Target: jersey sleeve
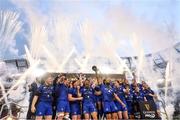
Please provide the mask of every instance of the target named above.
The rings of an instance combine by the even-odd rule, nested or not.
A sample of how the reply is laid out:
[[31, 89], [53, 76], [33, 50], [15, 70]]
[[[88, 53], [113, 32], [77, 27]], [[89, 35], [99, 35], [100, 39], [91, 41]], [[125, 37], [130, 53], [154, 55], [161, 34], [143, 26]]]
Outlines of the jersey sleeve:
[[69, 88], [68, 90], [68, 94], [73, 94], [73, 88]]
[[151, 93], [154, 95], [155, 94], [153, 90], [151, 90]]
[[145, 98], [145, 94], [143, 93], [141, 93], [143, 98], [144, 96]]
[[112, 91], [114, 95], [114, 93], [117, 94], [117, 92], [115, 88], [113, 86]]
[[101, 84], [100, 86], [100, 90], [103, 91], [104, 91], [105, 87], [104, 84]]
[[59, 95], [59, 89], [60, 85], [58, 83], [55, 87], [55, 91], [53, 92], [55, 92], [55, 96], [58, 97]]
[[38, 87], [35, 93], [36, 96], [40, 96], [42, 93], [43, 86], [42, 85]]

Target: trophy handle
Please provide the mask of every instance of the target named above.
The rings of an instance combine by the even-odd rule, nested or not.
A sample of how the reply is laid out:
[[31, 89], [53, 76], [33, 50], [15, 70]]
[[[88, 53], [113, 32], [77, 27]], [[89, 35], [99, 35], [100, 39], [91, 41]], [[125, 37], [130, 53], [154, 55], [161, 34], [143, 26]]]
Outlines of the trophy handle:
[[95, 73], [96, 79], [99, 80], [98, 69], [95, 65], [91, 67], [93, 68], [92, 69]]

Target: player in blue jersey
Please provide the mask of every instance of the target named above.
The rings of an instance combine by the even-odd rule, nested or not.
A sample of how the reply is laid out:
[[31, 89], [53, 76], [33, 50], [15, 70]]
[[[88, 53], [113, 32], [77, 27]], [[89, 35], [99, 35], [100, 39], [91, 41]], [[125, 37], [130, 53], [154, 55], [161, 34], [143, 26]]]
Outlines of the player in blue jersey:
[[124, 89], [126, 87], [124, 86], [130, 85], [129, 81], [126, 79], [124, 79], [123, 84]]
[[84, 85], [81, 89], [81, 94], [83, 98], [82, 105], [83, 103], [83, 113], [86, 120], [87, 118], [87, 120], [91, 118], [92, 115], [92, 119], [97, 120], [97, 111], [95, 101], [96, 103], [95, 96], [95, 92], [93, 88], [91, 87], [90, 80], [85, 80], [84, 83]]
[[[47, 75], [43, 76], [43, 80], [45, 81], [44, 84], [40, 85], [40, 86], [37, 91], [34, 97], [32, 102], [31, 111], [36, 114], [36, 119], [39, 120], [43, 119], [44, 116], [46, 118], [44, 119], [51, 120], [52, 118], [52, 113], [53, 115], [52, 109], [53, 95], [54, 89], [52, 85], [53, 81], [53, 80], [50, 74], [45, 74]], [[38, 100], [38, 104], [37, 102]], [[36, 105], [37, 103], [37, 107]]]
[[144, 90], [144, 94], [147, 100], [147, 101], [151, 101], [156, 108], [158, 115], [159, 119], [160, 117], [160, 108], [158, 100], [158, 97], [154, 92], [148, 85], [149, 84], [144, 83], [146, 84], [143, 84]]
[[69, 87], [68, 89], [69, 83], [68, 79], [64, 76], [62, 76], [58, 79], [57, 83], [55, 93], [57, 97], [57, 116], [59, 120], [60, 118], [60, 120], [64, 118], [69, 118], [70, 108], [68, 98], [68, 93]]
[[102, 80], [100, 79], [98, 79], [98, 84], [99, 84], [101, 88], [101, 92], [97, 93], [98, 94], [102, 94], [103, 100], [102, 99], [103, 105], [103, 110], [106, 115], [106, 118], [109, 119], [118, 119], [118, 117], [117, 113], [118, 109], [115, 104], [114, 102], [114, 98], [115, 99], [122, 104], [123, 107], [127, 106], [120, 100], [120, 99], [115, 92], [113, 87], [111, 85], [110, 80], [106, 79], [103, 83], [105, 84], [102, 84]]
[[127, 107], [122, 105], [125, 104], [126, 105], [125, 95], [124, 90], [125, 90], [123, 86], [122, 87], [122, 82], [121, 84], [119, 80], [116, 80], [114, 83], [114, 88], [115, 86], [114, 90], [115, 88], [115, 92], [122, 102], [124, 104], [122, 104], [116, 100], [115, 99], [115, 103], [118, 109], [118, 119], [123, 119], [121, 118], [125, 119], [128, 119], [128, 114]]
[[156, 97], [156, 95], [152, 89], [146, 84], [144, 84], [144, 90], [143, 91], [145, 96], [148, 102], [149, 101], [153, 101], [154, 103], [154, 97]]
[[128, 115], [130, 119], [133, 119], [134, 118], [133, 111], [133, 94], [130, 89], [130, 87], [131, 86], [127, 85], [125, 87], [125, 98], [128, 111]]
[[80, 103], [81, 105], [81, 101], [83, 98], [81, 97], [80, 90], [79, 82], [78, 80], [74, 80], [73, 82], [72, 80], [72, 88], [69, 88], [68, 100], [70, 101], [70, 106], [71, 116], [72, 120], [80, 120], [81, 118], [81, 108]]
[[[101, 118], [103, 114], [102, 105], [102, 95], [96, 95], [95, 98], [96, 96], [96, 101], [98, 113], [98, 119], [100, 119]], [[95, 90], [96, 92], [100, 92], [100, 90], [101, 90], [99, 85], [97, 85], [96, 87], [95, 85]]]
[[138, 86], [135, 86], [134, 90], [135, 88], [133, 98], [135, 102], [143, 101], [147, 101], [147, 100], [143, 92], [141, 92]]

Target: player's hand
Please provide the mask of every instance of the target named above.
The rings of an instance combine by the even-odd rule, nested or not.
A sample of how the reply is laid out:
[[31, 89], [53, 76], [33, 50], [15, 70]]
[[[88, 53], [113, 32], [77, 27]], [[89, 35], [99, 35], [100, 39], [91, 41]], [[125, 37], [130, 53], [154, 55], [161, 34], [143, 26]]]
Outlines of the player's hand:
[[151, 94], [149, 94], [149, 96], [154, 96]]
[[35, 113], [36, 109], [35, 106], [32, 106], [31, 108], [31, 112], [34, 113]]
[[124, 109], [126, 107], [127, 106], [123, 103], [122, 105]]
[[83, 97], [79, 97], [78, 100], [83, 100]]

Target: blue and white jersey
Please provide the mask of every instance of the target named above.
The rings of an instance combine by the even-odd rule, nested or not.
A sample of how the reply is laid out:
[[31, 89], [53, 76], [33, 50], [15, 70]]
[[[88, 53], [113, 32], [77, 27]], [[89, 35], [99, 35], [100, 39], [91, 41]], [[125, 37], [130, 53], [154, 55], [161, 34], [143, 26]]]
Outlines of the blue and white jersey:
[[147, 89], [143, 90], [145, 96], [148, 101], [153, 101], [154, 100], [152, 96], [148, 95], [150, 94], [154, 95], [154, 91], [150, 89]]
[[145, 97], [143, 93], [141, 92], [134, 92], [133, 99], [134, 97], [134, 101], [138, 102], [139, 101], [144, 101], [144, 97]]
[[58, 98], [57, 100], [69, 101], [68, 100], [68, 95], [69, 89], [66, 85], [62, 84], [58, 84], [56, 87], [56, 88], [55, 92], [57, 93], [55, 93]]
[[118, 87], [120, 88], [115, 88], [115, 92], [122, 101], [125, 102], [125, 98], [124, 87], [122, 86]]
[[37, 93], [39, 97], [39, 101], [44, 102], [52, 102], [53, 98], [54, 88], [53, 86], [48, 86], [44, 84], [43, 85], [39, 85], [41, 86], [37, 89]]
[[104, 101], [105, 101], [109, 102], [114, 100], [114, 95], [115, 91], [113, 87], [109, 85], [109, 86], [103, 84], [101, 85], [101, 89], [103, 100]]
[[95, 103], [96, 99], [95, 101], [95, 96], [94, 92], [95, 92], [93, 88], [89, 87], [91, 88], [82, 87], [80, 91], [82, 95], [83, 99], [83, 103]]
[[[74, 98], [78, 97], [77, 92], [77, 88], [76, 88], [72, 87], [74, 88], [69, 88], [69, 92], [67, 92], [73, 96], [71, 97], [76, 97]], [[80, 104], [80, 101], [78, 100], [76, 101], [70, 101], [70, 104]]]

